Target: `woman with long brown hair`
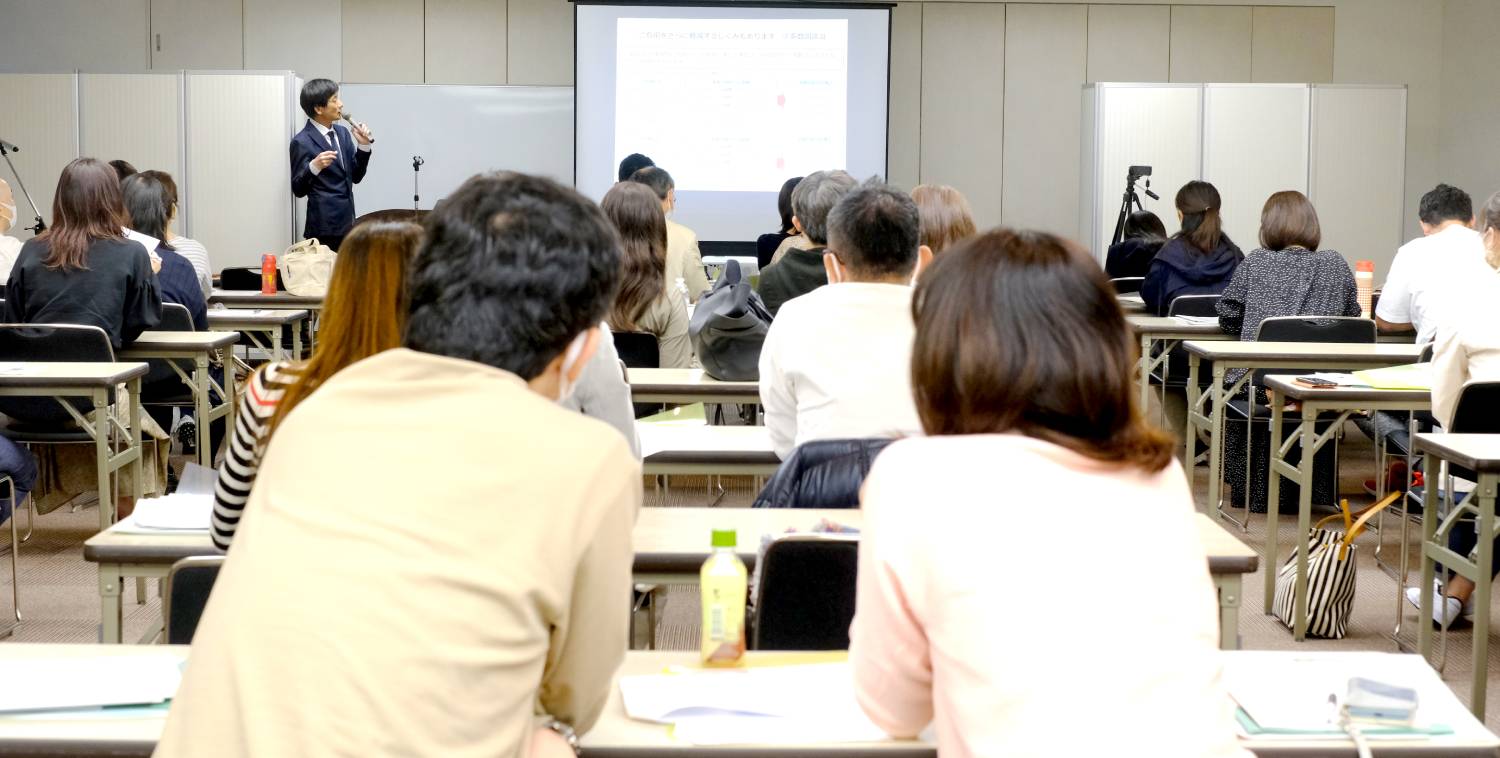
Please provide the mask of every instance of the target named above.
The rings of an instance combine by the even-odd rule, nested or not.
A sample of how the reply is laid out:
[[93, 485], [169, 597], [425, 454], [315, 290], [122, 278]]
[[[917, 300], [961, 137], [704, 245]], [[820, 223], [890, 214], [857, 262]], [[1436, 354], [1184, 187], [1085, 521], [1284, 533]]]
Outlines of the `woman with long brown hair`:
[[267, 364], [253, 374], [241, 398], [230, 445], [218, 472], [212, 528], [214, 543], [221, 550], [228, 550], [258, 470], [259, 462], [276, 428], [297, 405], [342, 368], [380, 352], [400, 346], [407, 313], [406, 273], [409, 260], [421, 240], [422, 228], [409, 222], [374, 221], [357, 225], [343, 241], [325, 299], [316, 351], [306, 363], [276, 362]]
[[[1138, 754], [1159, 752], [1161, 733], [1171, 731], [1175, 755], [1240, 756], [1230, 702], [1220, 680], [1217, 612], [1190, 491], [1169, 438], [1144, 419], [1131, 400], [1136, 350], [1106, 275], [1081, 247], [1049, 234], [997, 229], [946, 251], [922, 274], [912, 300], [916, 326], [911, 365], [913, 394], [926, 436], [895, 441], [878, 457], [861, 491], [864, 519], [850, 651], [856, 695], [870, 720], [894, 736], [913, 737], [935, 720], [940, 754], [949, 755]], [[1122, 587], [1150, 587], [1156, 598], [1147, 604], [1131, 593], [1098, 593], [1089, 599], [1093, 615], [1128, 614], [1133, 622], [1113, 627], [1106, 640], [1072, 617], [1076, 593], [1097, 579], [1098, 559], [1121, 542], [1149, 546], [1108, 567]], [[1109, 671], [1085, 683], [1057, 675], [1053, 662], [1061, 657], [1078, 671]], [[1076, 729], [1078, 713], [1090, 713], [1091, 729]]]
[[648, 186], [633, 182], [622, 182], [610, 188], [600, 204], [620, 236], [622, 247], [622, 277], [619, 292], [607, 316], [607, 324], [613, 331], [646, 332], [657, 336], [661, 366], [665, 368], [686, 368], [692, 365], [694, 357], [687, 330], [688, 322], [686, 304], [681, 292], [667, 287], [665, 283], [667, 234], [665, 217], [658, 198]]

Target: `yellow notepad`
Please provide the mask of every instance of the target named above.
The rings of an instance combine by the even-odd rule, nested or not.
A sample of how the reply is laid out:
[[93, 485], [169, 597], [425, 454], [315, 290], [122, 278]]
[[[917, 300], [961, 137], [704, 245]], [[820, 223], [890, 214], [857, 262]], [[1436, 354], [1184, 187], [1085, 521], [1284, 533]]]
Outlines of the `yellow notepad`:
[[1415, 363], [1353, 372], [1353, 376], [1365, 384], [1376, 389], [1409, 390], [1431, 390], [1432, 383], [1431, 363]]

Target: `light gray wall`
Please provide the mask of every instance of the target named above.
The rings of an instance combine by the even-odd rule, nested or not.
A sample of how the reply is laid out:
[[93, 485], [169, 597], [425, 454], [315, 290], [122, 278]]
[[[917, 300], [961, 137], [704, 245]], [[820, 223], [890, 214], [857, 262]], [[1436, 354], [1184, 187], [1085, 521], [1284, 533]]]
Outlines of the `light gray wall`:
[[[969, 195], [983, 224], [1020, 223], [1076, 234], [1079, 89], [1087, 81], [1297, 81], [1400, 84], [1410, 87], [1406, 182], [1408, 235], [1418, 233], [1413, 210], [1420, 194], [1445, 176], [1479, 196], [1500, 181], [1492, 140], [1500, 101], [1484, 84], [1499, 64], [1500, 48], [1484, 38], [1496, 28], [1500, 4], [1490, 0], [1180, 0], [1174, 3], [1127, 0], [1096, 4], [1051, 0], [1029, 2], [906, 0], [893, 13], [889, 175], [902, 186], [922, 181], [954, 184]], [[347, 81], [425, 81], [446, 83], [564, 85], [572, 83], [572, 4], [561, 0], [0, 0], [0, 71], [140, 72], [152, 65], [155, 32], [164, 34], [161, 61], [204, 67], [230, 65], [237, 56], [248, 69], [285, 69]], [[212, 40], [240, 38], [242, 43], [205, 45], [179, 36], [210, 27]]]

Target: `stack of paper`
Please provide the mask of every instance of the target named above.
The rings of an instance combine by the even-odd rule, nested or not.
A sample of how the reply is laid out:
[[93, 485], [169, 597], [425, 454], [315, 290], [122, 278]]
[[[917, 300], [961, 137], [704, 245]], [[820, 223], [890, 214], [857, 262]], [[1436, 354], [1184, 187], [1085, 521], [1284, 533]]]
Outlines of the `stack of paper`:
[[209, 530], [213, 503], [212, 495], [177, 492], [160, 498], [141, 499], [137, 504], [132, 518], [136, 527], [153, 530]]
[[182, 659], [171, 655], [128, 656], [107, 655], [54, 658], [34, 658], [0, 661], [0, 681], [7, 683], [0, 691], [0, 713], [9, 713], [163, 703], [173, 697], [180, 683]]
[[848, 662], [709, 671], [691, 670], [654, 675], [621, 677], [620, 686], [626, 712], [631, 718], [673, 725], [676, 738], [697, 745], [828, 743], [870, 742], [890, 739], [862, 713], [855, 699]]

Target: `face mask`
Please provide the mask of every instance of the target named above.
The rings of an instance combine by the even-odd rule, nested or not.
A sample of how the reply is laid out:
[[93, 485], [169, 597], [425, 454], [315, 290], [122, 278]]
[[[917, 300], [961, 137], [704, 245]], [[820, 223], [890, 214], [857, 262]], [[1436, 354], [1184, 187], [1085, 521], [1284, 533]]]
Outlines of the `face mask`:
[[0, 233], [5, 233], [14, 228], [17, 218], [17, 207], [12, 203], [8, 204], [0, 204]]
[[558, 384], [558, 402], [564, 401], [571, 396], [576, 386], [569, 377], [583, 349], [591, 330], [586, 330], [575, 337], [566, 350], [562, 364]]

